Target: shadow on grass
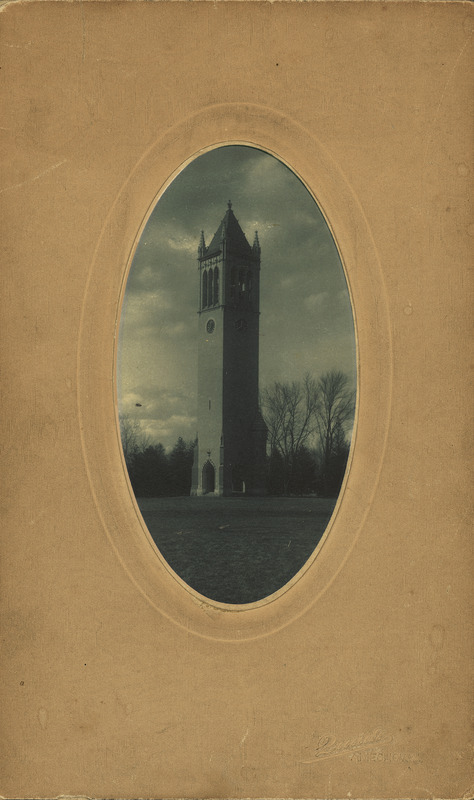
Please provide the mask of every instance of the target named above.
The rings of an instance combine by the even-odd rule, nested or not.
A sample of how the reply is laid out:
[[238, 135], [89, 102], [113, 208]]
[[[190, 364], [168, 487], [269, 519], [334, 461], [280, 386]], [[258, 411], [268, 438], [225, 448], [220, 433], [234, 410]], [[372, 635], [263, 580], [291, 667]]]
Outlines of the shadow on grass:
[[336, 498], [264, 498], [179, 497], [175, 498], [138, 498], [139, 507], [149, 531], [161, 553], [171, 567], [187, 584], [206, 597], [219, 602], [240, 604], [254, 602], [266, 597], [284, 586], [308, 560], [325, 531], [336, 502]]

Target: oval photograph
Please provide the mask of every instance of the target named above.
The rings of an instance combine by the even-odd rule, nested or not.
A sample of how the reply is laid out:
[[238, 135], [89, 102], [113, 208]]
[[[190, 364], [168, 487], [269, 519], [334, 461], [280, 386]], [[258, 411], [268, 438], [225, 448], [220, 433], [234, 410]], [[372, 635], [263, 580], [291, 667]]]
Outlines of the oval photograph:
[[211, 600], [229, 604], [249, 604], [268, 597], [286, 585], [306, 565], [326, 530], [343, 484], [354, 422], [356, 386], [356, 350], [352, 310], [346, 279], [336, 245], [319, 207], [300, 179], [272, 154], [249, 146], [228, 145], [203, 153], [186, 166], [163, 193], [147, 222], [133, 258], [123, 302], [118, 353], [118, 399], [121, 440], [130, 482], [143, 518], [160, 553], [174, 572], [192, 589]]

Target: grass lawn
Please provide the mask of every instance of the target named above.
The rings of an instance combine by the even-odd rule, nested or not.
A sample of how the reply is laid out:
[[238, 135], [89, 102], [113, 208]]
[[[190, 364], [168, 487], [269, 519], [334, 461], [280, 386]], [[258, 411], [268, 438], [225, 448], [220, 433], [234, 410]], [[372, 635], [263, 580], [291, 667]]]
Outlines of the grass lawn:
[[189, 585], [208, 598], [225, 603], [249, 603], [264, 598], [286, 584], [304, 564], [314, 550], [326, 528], [337, 499], [315, 498], [238, 498], [205, 497], [137, 498], [143, 518], [160, 552], [175, 572]]

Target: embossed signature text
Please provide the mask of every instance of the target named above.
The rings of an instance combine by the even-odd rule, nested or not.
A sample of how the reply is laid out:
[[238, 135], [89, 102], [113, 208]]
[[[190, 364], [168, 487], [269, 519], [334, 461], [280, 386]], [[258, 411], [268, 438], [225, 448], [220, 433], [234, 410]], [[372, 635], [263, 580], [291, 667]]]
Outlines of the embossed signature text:
[[356, 737], [347, 739], [340, 739], [331, 735], [324, 735], [319, 737], [315, 746], [311, 750], [311, 758], [303, 761], [300, 763], [312, 763], [324, 759], [350, 754], [359, 751], [371, 749], [392, 742], [392, 736], [382, 728], [378, 728], [369, 733], [362, 734]]

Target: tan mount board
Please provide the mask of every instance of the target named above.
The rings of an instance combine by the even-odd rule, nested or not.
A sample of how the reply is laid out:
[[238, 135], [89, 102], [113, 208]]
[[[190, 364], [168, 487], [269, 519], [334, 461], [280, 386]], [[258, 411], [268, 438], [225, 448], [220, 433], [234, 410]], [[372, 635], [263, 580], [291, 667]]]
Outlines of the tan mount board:
[[[468, 198], [472, 175], [472, 74], [469, 58], [473, 7], [466, 3], [234, 3], [40, 2], [8, 4], [2, 8], [2, 319], [3, 441], [6, 451], [2, 497], [3, 751], [0, 792], [4, 797], [231, 798], [411, 798], [472, 796], [469, 756], [470, 550], [468, 539], [469, 288], [467, 270], [472, 233]], [[115, 423], [115, 338], [124, 281], [138, 233], [157, 196], [179, 168], [201, 150], [227, 142], [253, 143], [281, 157], [304, 179], [328, 219], [343, 258], [355, 310], [359, 365], [358, 425], [349, 479], [326, 541], [306, 573], [274, 601], [237, 613], [200, 601], [167, 571], [145, 532], [126, 481]]]

